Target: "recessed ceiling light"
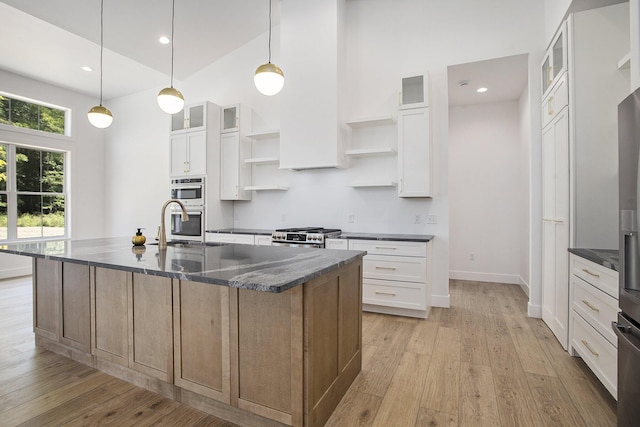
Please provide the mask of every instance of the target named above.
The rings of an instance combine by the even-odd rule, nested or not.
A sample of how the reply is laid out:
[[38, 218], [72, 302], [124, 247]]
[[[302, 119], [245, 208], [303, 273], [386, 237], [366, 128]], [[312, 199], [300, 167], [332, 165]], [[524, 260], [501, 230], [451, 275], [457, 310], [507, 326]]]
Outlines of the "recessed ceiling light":
[[159, 41], [161, 44], [165, 44], [165, 45], [170, 43], [170, 39], [169, 38], [165, 36], [161, 36], [159, 39]]
[[82, 66], [81, 69], [88, 72], [94, 71], [92, 70], [94, 69], [88, 66]]
[[480, 87], [482, 88], [478, 88], [477, 91], [479, 93], [483, 93], [488, 91], [488, 88], [484, 87]]

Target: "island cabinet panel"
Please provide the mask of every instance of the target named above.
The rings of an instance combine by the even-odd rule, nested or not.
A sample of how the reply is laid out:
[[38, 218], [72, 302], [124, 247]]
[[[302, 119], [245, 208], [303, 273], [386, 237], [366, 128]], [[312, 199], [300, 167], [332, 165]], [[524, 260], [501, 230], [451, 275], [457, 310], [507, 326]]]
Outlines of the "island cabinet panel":
[[131, 320], [129, 324], [129, 367], [153, 377], [169, 382], [173, 382], [173, 322], [172, 283], [170, 278], [134, 273], [131, 287], [129, 289], [129, 316]]
[[92, 353], [98, 357], [128, 367], [128, 290], [131, 284], [131, 273], [123, 271], [96, 267], [94, 271], [94, 279], [92, 283], [92, 313], [93, 317], [92, 334]]
[[175, 384], [185, 389], [230, 404], [229, 295], [229, 288], [191, 281], [176, 280], [173, 285], [174, 323], [174, 360]]
[[312, 280], [304, 285], [304, 361], [306, 381], [304, 399], [304, 425], [309, 426], [324, 425], [361, 369], [362, 327], [362, 286], [362, 261], [348, 265], [328, 274]]
[[34, 258], [34, 264], [33, 268], [34, 276], [33, 280], [34, 332], [38, 335], [58, 342], [60, 333], [60, 293], [61, 271], [61, 263], [56, 261]]
[[302, 287], [296, 287], [280, 294], [239, 289], [237, 297], [238, 341], [238, 407], [289, 425], [301, 425], [302, 415], [301, 407], [303, 390], [302, 377]]
[[68, 263], [61, 264], [62, 268], [61, 295], [61, 315], [62, 319], [61, 336], [61, 342], [90, 354], [91, 342], [90, 288], [90, 268], [88, 265]]

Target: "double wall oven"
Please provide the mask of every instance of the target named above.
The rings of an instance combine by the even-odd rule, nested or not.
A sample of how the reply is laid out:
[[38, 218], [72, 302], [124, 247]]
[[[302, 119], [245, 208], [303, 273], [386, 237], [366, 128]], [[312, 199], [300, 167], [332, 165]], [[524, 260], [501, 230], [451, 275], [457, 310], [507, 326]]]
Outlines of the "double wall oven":
[[205, 197], [206, 193], [205, 182], [205, 177], [183, 177], [171, 179], [171, 198], [180, 201], [186, 208], [189, 218], [187, 221], [183, 222], [181, 216], [182, 210], [175, 204], [170, 205], [171, 209], [170, 214], [171, 233], [171, 241], [180, 241], [182, 240], [204, 242], [205, 238], [206, 218], [205, 212], [206, 208]]

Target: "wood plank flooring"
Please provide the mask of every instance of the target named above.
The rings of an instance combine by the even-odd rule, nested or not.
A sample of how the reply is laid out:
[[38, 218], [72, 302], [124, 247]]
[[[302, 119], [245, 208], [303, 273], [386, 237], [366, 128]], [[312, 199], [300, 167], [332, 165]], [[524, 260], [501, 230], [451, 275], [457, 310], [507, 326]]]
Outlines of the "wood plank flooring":
[[[476, 282], [450, 281], [451, 309], [434, 308], [428, 320], [422, 320], [366, 313], [363, 319], [363, 369], [326, 426], [616, 426], [615, 402], [580, 359], [571, 357], [561, 347], [543, 321], [526, 317], [527, 298], [518, 286]], [[47, 351], [35, 348], [32, 330], [31, 278], [0, 280], [0, 426], [87, 426], [93, 425], [142, 426], [234, 426], [213, 416], [163, 397]]]

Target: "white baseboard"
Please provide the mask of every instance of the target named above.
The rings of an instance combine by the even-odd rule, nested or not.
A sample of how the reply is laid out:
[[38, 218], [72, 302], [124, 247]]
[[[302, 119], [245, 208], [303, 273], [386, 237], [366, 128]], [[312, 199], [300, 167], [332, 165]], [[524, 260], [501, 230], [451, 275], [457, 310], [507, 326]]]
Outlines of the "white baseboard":
[[529, 302], [528, 305], [527, 312], [529, 317], [536, 318], [542, 318], [542, 306], [538, 305], [534, 305]]
[[521, 285], [522, 281], [521, 276], [513, 274], [486, 273], [478, 272], [456, 271], [450, 271], [449, 275], [450, 279], [457, 280], [479, 281], [484, 282], [489, 282]]
[[448, 295], [431, 295], [431, 305], [432, 307], [436, 307], [449, 308], [450, 306], [450, 294], [446, 294]]
[[529, 297], [529, 286], [528, 284], [522, 276], [519, 276], [520, 282], [519, 280], [519, 284], [524, 293]]

